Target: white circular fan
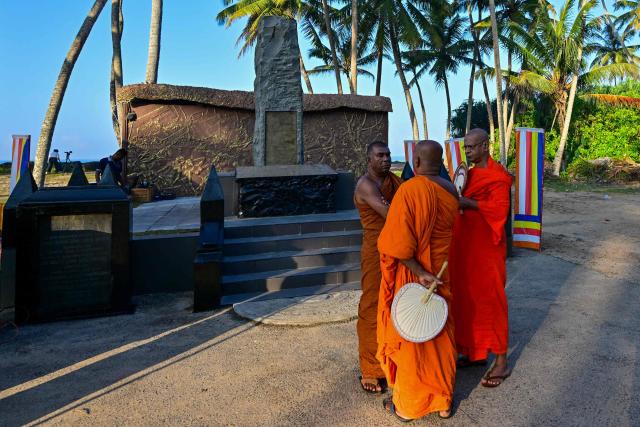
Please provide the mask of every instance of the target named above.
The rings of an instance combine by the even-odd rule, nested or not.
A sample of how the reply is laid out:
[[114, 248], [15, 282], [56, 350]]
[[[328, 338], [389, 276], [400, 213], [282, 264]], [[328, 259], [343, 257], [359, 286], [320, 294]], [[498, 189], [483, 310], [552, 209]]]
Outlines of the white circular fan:
[[468, 167], [465, 162], [461, 162], [454, 173], [454, 177], [453, 182], [456, 189], [461, 196], [466, 187], [468, 174]]
[[[434, 293], [436, 286], [436, 282], [428, 289], [417, 283], [408, 283], [403, 286], [394, 297], [391, 309], [391, 316], [395, 328], [402, 338], [410, 342], [419, 343], [428, 341], [436, 337], [444, 328], [448, 315], [448, 304], [444, 298]], [[439, 279], [447, 266], [446, 260], [437, 276]]]

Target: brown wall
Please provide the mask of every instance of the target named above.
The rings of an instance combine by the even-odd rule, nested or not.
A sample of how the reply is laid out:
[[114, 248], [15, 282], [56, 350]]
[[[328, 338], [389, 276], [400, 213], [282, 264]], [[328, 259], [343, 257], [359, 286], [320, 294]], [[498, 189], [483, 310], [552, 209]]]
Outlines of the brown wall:
[[[133, 108], [137, 115], [137, 120], [130, 125], [129, 148], [129, 172], [142, 173], [146, 179], [156, 184], [160, 190], [168, 190], [180, 195], [199, 195], [212, 164], [220, 171], [231, 171], [237, 166], [251, 165], [251, 146], [255, 118], [253, 110], [228, 108], [201, 104], [174, 103], [163, 101], [153, 101], [153, 103], [134, 104]], [[388, 141], [387, 112], [377, 112], [348, 108], [341, 108], [333, 110], [311, 111], [304, 114], [305, 163], [324, 163], [335, 169], [350, 170], [359, 176], [366, 168], [365, 155], [366, 145], [373, 140]]]

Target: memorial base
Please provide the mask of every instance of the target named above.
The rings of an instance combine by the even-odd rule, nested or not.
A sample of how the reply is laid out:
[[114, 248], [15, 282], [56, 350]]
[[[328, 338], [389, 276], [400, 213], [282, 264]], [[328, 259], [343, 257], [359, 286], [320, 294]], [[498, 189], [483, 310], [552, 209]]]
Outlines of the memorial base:
[[338, 173], [326, 165], [276, 165], [260, 167], [240, 167], [236, 169], [236, 182], [239, 194], [238, 201], [238, 216], [244, 218], [331, 213], [336, 211], [336, 183], [338, 179]]

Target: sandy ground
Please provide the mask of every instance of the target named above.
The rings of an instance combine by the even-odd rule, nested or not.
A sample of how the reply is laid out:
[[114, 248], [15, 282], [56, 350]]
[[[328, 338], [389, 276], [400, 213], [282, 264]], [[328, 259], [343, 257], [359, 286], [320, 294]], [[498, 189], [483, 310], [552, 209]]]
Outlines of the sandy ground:
[[638, 282], [640, 278], [640, 191], [635, 193], [575, 192], [566, 192], [546, 191], [544, 196], [543, 227], [543, 253], [584, 265], [611, 277], [619, 277]]
[[[190, 312], [191, 294], [172, 294], [138, 298], [136, 315], [0, 329], [0, 425], [32, 424], [105, 426], [110, 425], [367, 426], [401, 425], [382, 410], [381, 397], [363, 394], [357, 383], [357, 343], [354, 322], [304, 328], [263, 326], [244, 321], [226, 310], [194, 315]], [[444, 422], [430, 415], [415, 425], [638, 425], [640, 414], [640, 276], [638, 272], [639, 194], [611, 194], [607, 201], [601, 193], [555, 193], [547, 191], [545, 201], [544, 253], [519, 250], [508, 262], [508, 293], [510, 308], [510, 361], [514, 373], [501, 387], [492, 390], [478, 386], [484, 368], [459, 371], [456, 380], [454, 419]]]

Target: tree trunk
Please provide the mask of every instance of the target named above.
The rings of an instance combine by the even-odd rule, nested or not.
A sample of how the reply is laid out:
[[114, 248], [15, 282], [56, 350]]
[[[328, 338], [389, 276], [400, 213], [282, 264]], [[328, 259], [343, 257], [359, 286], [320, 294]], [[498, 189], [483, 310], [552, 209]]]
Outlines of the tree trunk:
[[[493, 146], [495, 143], [495, 124], [493, 118], [493, 112], [485, 74], [481, 74], [481, 79], [487, 112], [489, 126], [490, 146], [490, 150], [492, 154]], [[472, 34], [474, 47], [474, 54], [478, 62], [478, 67], [481, 72], [484, 68], [484, 66], [479, 48], [479, 40], [477, 32], [473, 30]], [[478, 11], [478, 22], [482, 21], [482, 10], [479, 6]], [[471, 25], [473, 25], [473, 21], [471, 12], [469, 9], [469, 20]]]
[[305, 66], [304, 61], [301, 55], [300, 54], [299, 58], [301, 74], [302, 74], [304, 80], [309, 94], [314, 94], [313, 89], [311, 84], [310, 79]]
[[508, 159], [510, 149], [511, 137], [515, 121], [515, 117], [516, 111], [518, 107], [519, 101], [519, 97], [516, 93], [511, 107], [510, 116], [507, 127], [506, 132], [506, 149], [507, 157]]
[[[475, 60], [472, 64], [470, 75], [469, 89], [468, 94], [467, 113], [465, 129], [465, 134], [469, 132], [471, 124], [472, 117], [473, 99], [474, 86], [475, 64]], [[475, 53], [474, 55], [474, 61], [475, 59]]]
[[382, 69], [383, 63], [384, 54], [383, 51], [383, 47], [379, 47], [378, 52], [377, 74], [376, 77], [376, 96], [380, 96], [381, 88]]
[[402, 66], [399, 44], [393, 24], [390, 24], [390, 39], [394, 60], [399, 78], [401, 82], [405, 96], [413, 132], [413, 140], [420, 140], [418, 122], [416, 116], [410, 89], [405, 76]]
[[150, 29], [149, 42], [148, 56], [145, 81], [148, 83], [157, 83], [157, 78], [160, 52], [161, 40], [162, 10], [162, 0], [152, 0], [152, 8]]
[[[574, 103], [578, 82], [583, 51], [583, 45], [580, 43], [577, 54], [577, 65], [574, 76], [571, 83], [568, 100], [566, 107], [566, 112], [562, 122], [561, 136], [559, 144], [553, 164], [553, 176], [559, 176], [569, 131]], [[583, 5], [585, 0], [580, 0], [580, 9]]]
[[95, 22], [105, 5], [107, 0], [96, 0], [84, 21], [80, 29], [72, 43], [63, 63], [53, 90], [49, 105], [44, 118], [38, 142], [35, 161], [34, 172], [35, 178], [39, 187], [44, 186], [46, 164], [57, 119], [67, 86], [73, 69], [79, 55], [88, 37]]
[[330, 17], [330, 13], [328, 5], [327, 0], [322, 0], [323, 12], [325, 24], [325, 28], [329, 42], [332, 56], [332, 60], [335, 73], [338, 94], [343, 94], [343, 92], [340, 73], [340, 69], [337, 56], [336, 49], [331, 26]]
[[421, 109], [423, 118], [423, 125], [424, 139], [429, 139], [428, 126], [426, 111], [425, 103], [424, 102], [422, 92], [414, 70], [413, 75], [414, 73], [414, 79], [416, 87], [418, 92]]
[[110, 100], [112, 116], [112, 124], [117, 139], [121, 145], [120, 127], [118, 106], [116, 98], [116, 91], [121, 88], [123, 83], [122, 61], [121, 52], [121, 42], [123, 27], [122, 0], [112, 0], [111, 19], [112, 45], [112, 61], [110, 85]]
[[352, 5], [351, 16], [352, 20], [351, 35], [351, 60], [350, 69], [351, 85], [353, 90], [353, 94], [357, 94], [357, 46], [358, 24], [358, 0], [352, 0]]
[[475, 71], [476, 61], [480, 59], [478, 57], [477, 36], [476, 32], [474, 28], [474, 23], [472, 17], [472, 9], [471, 7], [472, 3], [470, 2], [467, 9], [472, 37], [474, 44], [474, 48], [473, 57], [474, 61], [471, 69], [469, 87], [467, 109], [467, 115], [465, 129], [465, 134], [469, 132], [471, 124], [473, 104], [474, 79]]
[[[512, 64], [512, 54], [511, 50], [508, 50], [507, 55], [508, 62], [507, 67], [507, 79], [505, 79], [505, 85], [503, 103], [503, 119], [506, 125], [507, 118], [509, 117], [509, 97], [510, 85], [509, 78], [511, 74]], [[505, 145], [507, 146], [507, 157], [508, 155], [508, 141], [509, 140], [505, 139]], [[505, 131], [505, 138], [507, 137]]]
[[445, 139], [448, 140], [451, 138], [450, 130], [451, 126], [451, 103], [448, 82], [448, 80], [445, 72], [444, 77], [444, 82], [447, 104], [447, 115], [446, 134]]
[[498, 132], [500, 144], [500, 162], [506, 166], [505, 137], [505, 128], [502, 103], [502, 80], [500, 60], [499, 41], [498, 36], [496, 15], [495, 4], [495, 0], [489, 0], [489, 4], [491, 25], [493, 44], [494, 58], [496, 77], [495, 75], [496, 87], [496, 97], [498, 117]]

